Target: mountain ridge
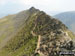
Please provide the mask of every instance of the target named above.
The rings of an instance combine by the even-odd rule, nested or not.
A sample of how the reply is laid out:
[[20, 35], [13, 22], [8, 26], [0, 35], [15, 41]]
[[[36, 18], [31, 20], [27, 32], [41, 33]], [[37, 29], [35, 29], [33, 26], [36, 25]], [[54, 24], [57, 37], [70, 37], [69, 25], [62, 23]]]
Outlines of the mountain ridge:
[[[58, 52], [63, 49], [60, 48], [61, 47], [61, 45], [63, 46], [65, 46], [64, 50], [67, 50], [67, 48], [70, 50], [71, 48], [73, 48], [74, 46], [71, 46], [70, 42], [74, 42], [72, 40], [74, 38], [74, 35], [72, 34], [72, 32], [69, 31], [69, 29], [62, 22], [46, 14], [45, 12], [41, 11], [39, 9], [36, 9], [37, 8], [31, 7], [30, 9], [23, 11], [17, 14], [15, 14], [15, 16], [14, 15], [12, 17], [11, 16], [9, 17], [9, 16], [6, 17], [2, 20], [7, 19], [6, 22], [5, 21], [1, 23], [5, 23], [3, 25], [0, 25], [0, 26], [2, 26], [3, 31], [2, 32], [3, 32], [3, 36], [6, 32], [11, 34], [7, 34], [8, 37], [4, 36], [4, 39], [1, 40], [1, 43], [0, 42], [1, 46], [0, 47], [2, 48], [0, 49], [0, 56], [35, 56], [35, 55], [50, 56], [51, 55], [51, 56], [55, 56], [55, 54], [54, 53], [56, 53], [57, 56], [58, 53], [55, 52]], [[6, 43], [2, 41], [5, 41], [4, 39], [10, 38], [9, 35], [12, 36], [11, 39], [9, 39], [8, 41], [6, 41]], [[8, 28], [7, 29], [5, 29], [5, 26], [7, 25]], [[3, 43], [4, 44], [5, 43], [5, 45], [2, 46], [2, 44], [1, 43]], [[7, 20], [9, 20], [9, 22], [11, 22], [11, 23], [8, 23], [8, 21]], [[8, 32], [7, 31], [5, 32], [5, 30], [7, 30], [8, 29]], [[11, 28], [11, 26], [14, 26]], [[14, 34], [11, 33], [13, 32]], [[69, 43], [70, 45], [68, 46]], [[11, 29], [12, 31], [10, 31]], [[54, 46], [56, 46], [56, 48]], [[2, 38], [1, 36], [0, 37]], [[64, 43], [66, 43], [64, 44]], [[66, 47], [68, 47], [66, 48]], [[6, 23], [7, 23], [7, 24]], [[5, 24], [6, 24], [6, 25]], [[2, 34], [1, 34], [2, 35]], [[62, 43], [62, 44], [61, 44]], [[1, 46], [2, 46], [2, 47]], [[71, 46], [71, 47], [70, 46]], [[70, 47], [70, 48], [69, 48]], [[48, 49], [49, 49], [49, 50]], [[58, 50], [57, 50], [58, 49]], [[50, 52], [49, 52], [50, 51]]]

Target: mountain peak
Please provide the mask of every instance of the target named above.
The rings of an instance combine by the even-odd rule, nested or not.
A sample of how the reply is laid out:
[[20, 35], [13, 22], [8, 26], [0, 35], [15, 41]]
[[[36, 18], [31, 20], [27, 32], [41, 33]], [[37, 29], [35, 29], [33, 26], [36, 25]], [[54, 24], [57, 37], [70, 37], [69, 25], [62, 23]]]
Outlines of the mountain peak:
[[35, 8], [35, 7], [31, 7], [30, 10], [36, 9]]
[[31, 7], [29, 10], [30, 12], [39, 11], [39, 10], [34, 7]]
[[31, 11], [36, 10], [35, 7], [31, 7], [29, 10]]

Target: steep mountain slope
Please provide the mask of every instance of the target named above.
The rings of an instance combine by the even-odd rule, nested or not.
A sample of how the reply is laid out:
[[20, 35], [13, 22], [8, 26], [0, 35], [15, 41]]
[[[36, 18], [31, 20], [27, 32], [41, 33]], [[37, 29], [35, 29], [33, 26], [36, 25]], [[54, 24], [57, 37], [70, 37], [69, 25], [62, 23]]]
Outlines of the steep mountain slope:
[[[1, 42], [0, 40], [0, 56], [33, 56], [37, 55], [46, 56], [55, 56], [60, 54], [58, 54], [62, 49], [62, 48], [67, 51], [70, 50], [72, 51], [74, 48], [73, 42], [72, 40], [74, 39], [75, 35], [72, 35], [74, 34], [70, 31], [68, 29], [62, 22], [48, 15], [44, 12], [34, 8], [33, 6], [32, 8], [31, 8], [27, 10], [14, 15], [10, 15], [3, 18], [5, 19], [1, 19], [0, 22], [1, 29], [3, 29], [1, 33], [0, 34], [1, 35], [0, 38]], [[1, 37], [2, 35], [3, 33], [3, 37]], [[64, 45], [64, 49], [63, 47]], [[10, 28], [11, 27], [13, 28]]]
[[[31, 16], [37, 13], [37, 12], [39, 12], [39, 10], [32, 7], [32, 8], [31, 8], [28, 10], [19, 13], [14, 15], [9, 15], [9, 16], [7, 16], [0, 20], [0, 26], [2, 26], [0, 27], [0, 40], [2, 40], [0, 41], [0, 49], [2, 49], [2, 47], [4, 47], [7, 43], [10, 40], [11, 41], [12, 38], [15, 38], [14, 42], [15, 42], [15, 44], [20, 43], [17, 41], [15, 42], [15, 40], [17, 40], [17, 37], [16, 36], [18, 36], [22, 34], [23, 36], [20, 36], [20, 39], [21, 37], [24, 37], [24, 33], [26, 35], [26, 38], [25, 39], [23, 39], [23, 42], [24, 40], [28, 39], [26, 42], [32, 43], [28, 41], [32, 39], [33, 40], [32, 38], [29, 38], [29, 36], [32, 36], [29, 33], [30, 26], [27, 27], [26, 23], [28, 19], [30, 18], [30, 16]], [[7, 54], [0, 53], [0, 56], [2, 56], [5, 55], [6, 56], [6, 55], [8, 56]], [[13, 47], [15, 49], [15, 45], [12, 44], [12, 46], [11, 47]], [[15, 53], [13, 56], [16, 55]], [[24, 28], [25, 28], [25, 31], [24, 31]], [[33, 42], [37, 40], [32, 41]], [[19, 33], [19, 32], [21, 32]], [[17, 35], [17, 34], [19, 34]], [[19, 40], [19, 38], [18, 39]], [[30, 25], [30, 24], [29, 24]], [[25, 26], [26, 25], [26, 26]], [[29, 27], [29, 28], [28, 27]], [[28, 32], [27, 31], [28, 31]], [[25, 33], [26, 32], [26, 33]], [[29, 38], [29, 39], [28, 38]], [[22, 40], [21, 40], [22, 41]], [[28, 43], [27, 43], [28, 44]], [[6, 51], [7, 52], [7, 51]]]
[[64, 23], [74, 32], [75, 32], [75, 11], [70, 11], [72, 12], [66, 12], [58, 14], [53, 17], [55, 17], [62, 21]]
[[[38, 10], [35, 10], [31, 8], [30, 10], [27, 10], [14, 15], [9, 15], [9, 16], [7, 16], [1, 19], [0, 19], [0, 36], [1, 38], [0, 38], [0, 43], [1, 43], [1, 45], [4, 43], [5, 44], [8, 40], [9, 39], [15, 35], [19, 30], [22, 29], [22, 27], [24, 27], [23, 25], [25, 25], [25, 22], [32, 13], [35, 13], [35, 11], [38, 11]], [[32, 9], [32, 11], [30, 11]], [[32, 11], [33, 11], [33, 12]], [[5, 39], [5, 40], [4, 40]], [[2, 43], [1, 43], [2, 42]]]

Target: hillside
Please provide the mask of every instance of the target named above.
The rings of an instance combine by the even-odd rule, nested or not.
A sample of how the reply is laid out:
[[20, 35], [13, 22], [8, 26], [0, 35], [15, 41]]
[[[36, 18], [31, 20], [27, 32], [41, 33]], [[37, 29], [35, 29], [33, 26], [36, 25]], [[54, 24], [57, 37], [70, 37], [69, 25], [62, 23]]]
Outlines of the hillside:
[[75, 31], [75, 11], [70, 11], [72, 12], [66, 12], [55, 15], [54, 17], [58, 18], [60, 20], [68, 26], [70, 30], [71, 29], [74, 33]]
[[[67, 51], [69, 50], [73, 51], [71, 50], [74, 50], [74, 44], [73, 42], [75, 35], [70, 31], [69, 30], [62, 22], [48, 15], [44, 12], [34, 8], [35, 7], [33, 7], [29, 9], [21, 12], [17, 14], [7, 16], [1, 19], [0, 20], [0, 56], [37, 56], [35, 55], [44, 56], [53, 56], [60, 55], [58, 54], [60, 50], [61, 51], [62, 49]], [[63, 45], [65, 47], [63, 48], [63, 47]]]

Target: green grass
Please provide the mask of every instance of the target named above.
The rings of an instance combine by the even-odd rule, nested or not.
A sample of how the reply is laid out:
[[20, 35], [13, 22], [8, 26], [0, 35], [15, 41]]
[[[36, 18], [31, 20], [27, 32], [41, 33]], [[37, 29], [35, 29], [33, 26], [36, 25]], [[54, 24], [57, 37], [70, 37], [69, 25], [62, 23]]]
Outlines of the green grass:
[[75, 35], [70, 31], [68, 31], [68, 35], [73, 39], [75, 38]]
[[36, 35], [36, 37], [32, 36], [31, 31], [33, 27], [33, 21], [35, 20], [34, 13], [33, 15], [29, 17], [28, 22], [27, 20], [21, 29], [20, 28], [18, 32], [15, 36], [14, 35], [12, 39], [8, 41], [6, 46], [3, 48], [2, 49], [1, 51], [0, 49], [0, 56], [21, 56], [25, 55], [30, 56], [34, 53], [36, 48], [37, 40], [38, 39]]
[[28, 40], [27, 39], [27, 43], [25, 45], [18, 49], [13, 52], [5, 49], [0, 52], [0, 56], [19, 56], [26, 55], [31, 56], [32, 53], [34, 53], [36, 47], [37, 41], [37, 37], [33, 37], [32, 39]]

